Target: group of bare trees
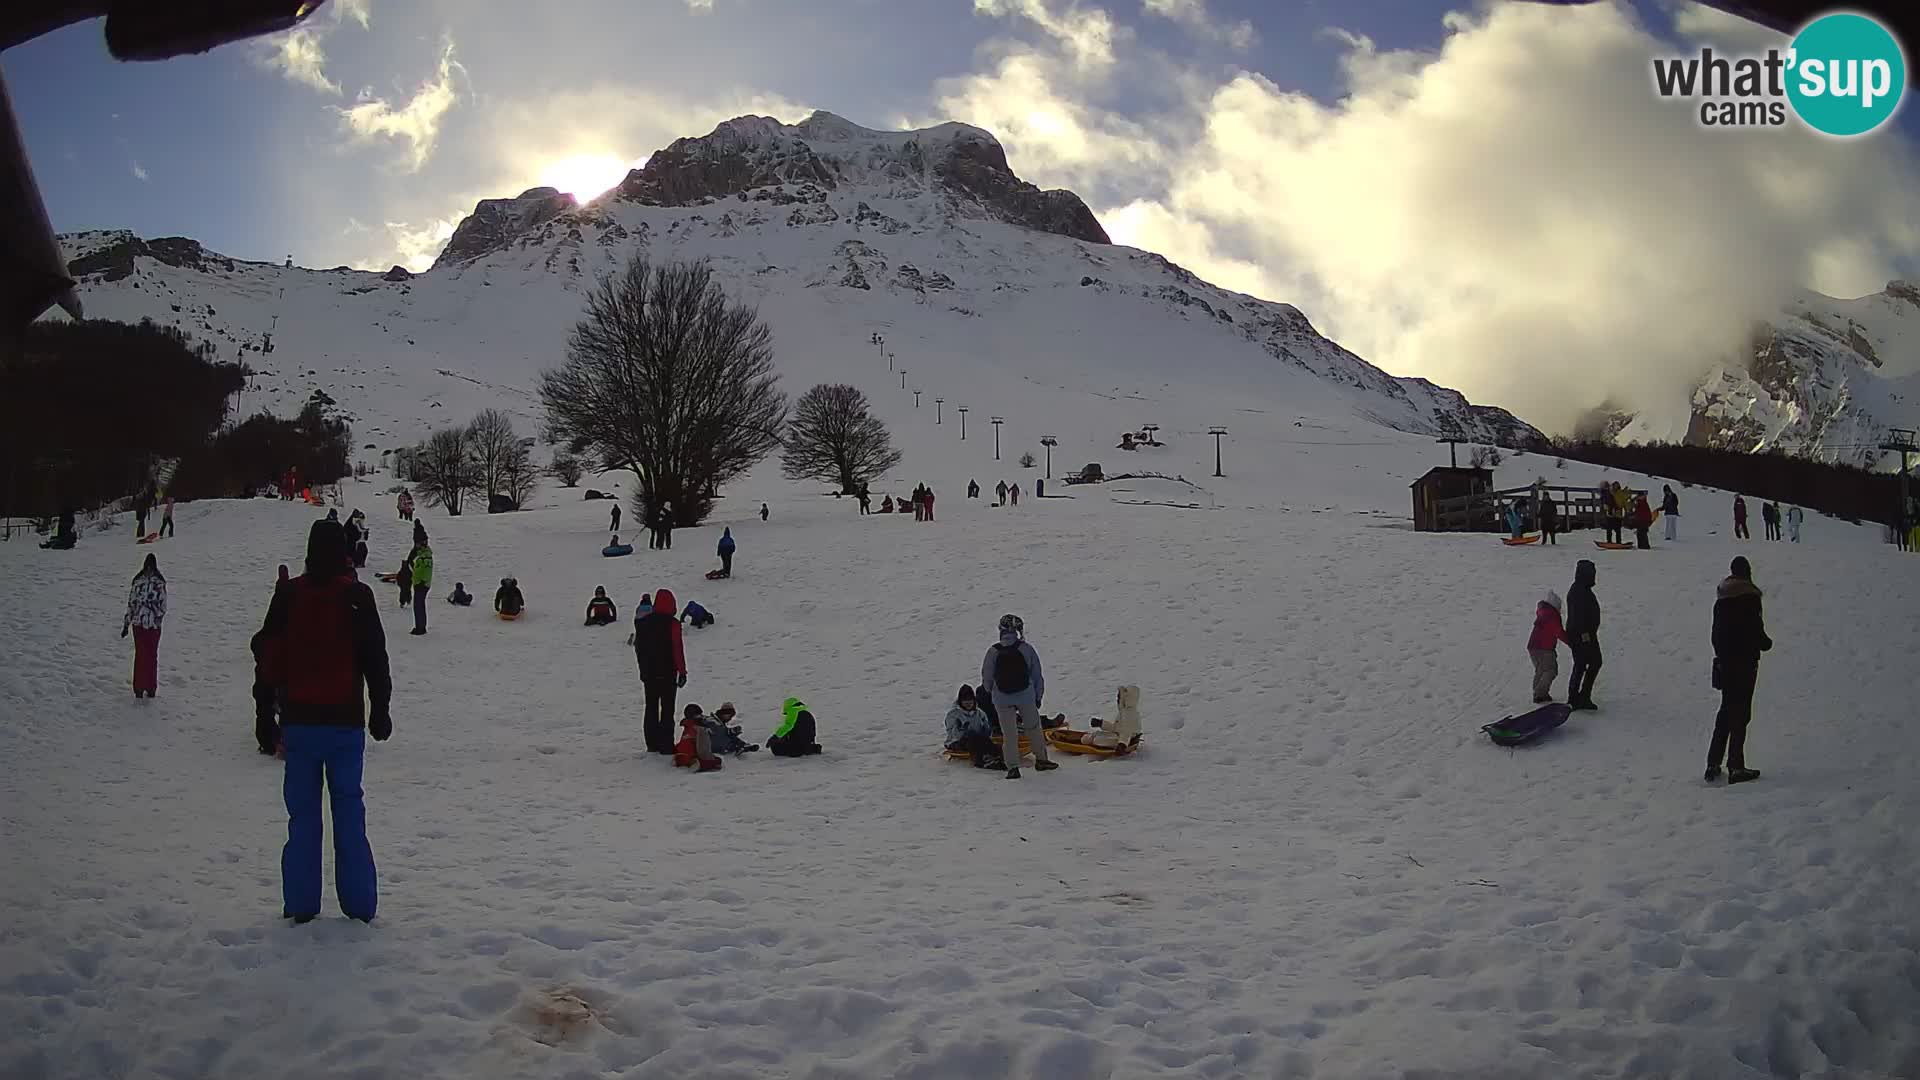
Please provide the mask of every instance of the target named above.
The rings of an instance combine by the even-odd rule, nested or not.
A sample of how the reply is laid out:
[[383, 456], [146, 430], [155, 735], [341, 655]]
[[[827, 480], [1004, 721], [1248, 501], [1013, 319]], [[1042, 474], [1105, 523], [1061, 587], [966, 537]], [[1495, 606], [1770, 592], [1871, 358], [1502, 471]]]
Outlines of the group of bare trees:
[[802, 396], [791, 418], [774, 370], [771, 331], [754, 310], [728, 298], [704, 262], [679, 262], [656, 266], [636, 256], [621, 274], [603, 280], [587, 299], [585, 315], [570, 333], [565, 363], [541, 375], [548, 439], [561, 447], [555, 463], [566, 460], [576, 482], [580, 468], [631, 472], [638, 481], [634, 511], [645, 521], [666, 507], [674, 526], [696, 525], [710, 513], [720, 487], [781, 448], [788, 477], [832, 480], [849, 489], [899, 464], [884, 425], [870, 415], [864, 395], [851, 386], [821, 384]]
[[460, 516], [469, 497], [485, 498], [488, 509], [520, 509], [536, 490], [538, 472], [531, 460], [530, 440], [517, 436], [510, 417], [500, 410], [488, 409], [479, 414], [470, 424], [439, 430], [401, 457], [401, 477], [413, 483], [424, 498], [443, 507], [450, 516]]

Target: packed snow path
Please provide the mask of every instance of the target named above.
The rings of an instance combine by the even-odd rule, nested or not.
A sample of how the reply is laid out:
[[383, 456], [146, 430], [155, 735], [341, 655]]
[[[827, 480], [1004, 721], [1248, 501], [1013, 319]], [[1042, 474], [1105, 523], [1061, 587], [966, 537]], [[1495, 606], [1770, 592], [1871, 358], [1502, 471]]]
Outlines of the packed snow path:
[[[252, 748], [247, 644], [281, 561], [297, 569], [311, 509], [263, 501], [182, 507], [178, 537], [156, 547], [172, 589], [157, 701], [134, 702], [118, 622], [139, 549], [125, 535], [88, 535], [72, 553], [0, 544], [1, 731], [0, 1077], [49, 1077], [1478, 1077], [1920, 1076], [1914, 697], [1920, 562], [1815, 518], [1807, 545], [1749, 543], [1776, 647], [1764, 662], [1748, 754], [1763, 780], [1732, 789], [1699, 778], [1716, 699], [1707, 682], [1710, 600], [1735, 546], [1695, 517], [1691, 540], [1647, 553], [1503, 548], [1493, 536], [1422, 536], [1351, 511], [1177, 510], [1091, 494], [997, 510], [943, 491], [937, 524], [855, 516], [852, 502], [777, 494], [768, 483], [725, 500], [711, 528], [678, 530], [673, 552], [599, 559], [608, 504], [569, 502], [514, 516], [426, 517], [438, 555], [431, 635], [412, 639], [391, 587], [380, 586], [393, 660], [395, 737], [368, 749], [366, 802], [383, 897], [371, 928], [327, 914], [298, 929], [279, 919], [280, 767]], [[1046, 665], [1049, 712], [1104, 714], [1119, 683], [1142, 686], [1148, 749], [1132, 761], [1077, 760], [1015, 782], [936, 758], [942, 712], [979, 663], [1001, 612], [1020, 612]], [[827, 756], [790, 762], [759, 754], [698, 776], [643, 754], [627, 623], [640, 593], [663, 585], [713, 608], [719, 625], [688, 634], [689, 702], [733, 701], [757, 742], [791, 693], [817, 711]], [[1566, 588], [1577, 557], [1597, 558], [1606, 660], [1591, 713], [1518, 753], [1493, 748], [1476, 728], [1527, 705], [1525, 640], [1539, 593]], [[398, 563], [403, 528], [369, 486], [353, 496], [374, 518], [372, 573]], [[520, 578], [531, 613], [507, 625], [484, 608], [502, 576]], [[704, 582], [722, 523], [740, 539], [734, 580]], [[608, 585], [622, 622], [599, 630], [579, 625], [594, 584]], [[443, 602], [456, 579], [480, 598], [464, 612]]]

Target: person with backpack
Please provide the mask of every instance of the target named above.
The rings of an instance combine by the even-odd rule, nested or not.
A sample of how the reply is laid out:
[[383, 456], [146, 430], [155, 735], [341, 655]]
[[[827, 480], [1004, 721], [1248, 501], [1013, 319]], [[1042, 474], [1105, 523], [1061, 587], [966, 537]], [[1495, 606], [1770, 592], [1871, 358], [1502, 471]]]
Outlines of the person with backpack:
[[1733, 506], [1734, 530], [1737, 539], [1750, 539], [1750, 533], [1748, 525], [1748, 508], [1743, 496], [1736, 495]]
[[600, 626], [609, 625], [617, 621], [617, 608], [608, 596], [604, 586], [596, 586], [595, 592], [586, 609], [585, 626]]
[[967, 752], [975, 768], [1002, 769], [1006, 767], [1002, 749], [991, 741], [994, 731], [993, 722], [985, 711], [977, 707], [976, 692], [972, 686], [963, 684], [945, 717], [945, 750]]
[[147, 554], [141, 569], [132, 580], [126, 613], [123, 619], [122, 639], [132, 633], [135, 641], [135, 658], [133, 670], [133, 690], [135, 698], [154, 698], [157, 688], [157, 651], [167, 607], [166, 581], [153, 554]]
[[1773, 644], [1764, 627], [1761, 592], [1753, 583], [1750, 562], [1744, 557], [1735, 557], [1730, 565], [1730, 575], [1718, 585], [1713, 612], [1712, 639], [1714, 654], [1712, 685], [1723, 695], [1710, 742], [1704, 780], [1717, 781], [1724, 752], [1728, 784], [1741, 783], [1759, 778], [1759, 771], [1747, 768], [1744, 753], [1746, 732], [1750, 722], [1761, 654], [1770, 650]]
[[372, 591], [353, 577], [343, 527], [323, 520], [310, 528], [304, 574], [276, 590], [259, 635], [266, 676], [279, 704], [286, 761], [284, 796], [288, 814], [288, 839], [282, 854], [283, 916], [302, 925], [320, 914], [322, 885], [322, 789], [329, 795], [334, 833], [336, 891], [342, 912], [350, 918], [369, 923], [377, 912], [376, 869], [367, 836], [362, 783], [366, 734], [381, 742], [392, 735], [390, 708], [392, 685], [383, 631]]
[[432, 581], [434, 564], [432, 550], [428, 544], [423, 530], [416, 528], [416, 544], [411, 556], [411, 568], [415, 627], [409, 632], [413, 636], [424, 636], [427, 632], [427, 600]]
[[1663, 485], [1663, 498], [1661, 506], [1661, 514], [1666, 523], [1665, 532], [1665, 541], [1672, 542], [1677, 539], [1677, 521], [1679, 514], [1679, 501], [1677, 495], [1670, 485]]
[[720, 577], [725, 578], [731, 578], [731, 566], [736, 547], [736, 543], [729, 528], [723, 528], [723, 535], [718, 542], [717, 553], [722, 563]]
[[805, 703], [796, 697], [788, 697], [783, 704], [782, 722], [768, 739], [767, 748], [772, 755], [778, 757], [800, 757], [822, 754], [823, 749], [817, 740], [817, 724], [814, 716]]
[[1552, 688], [1558, 672], [1557, 646], [1567, 638], [1562, 625], [1562, 599], [1557, 593], [1549, 590], [1536, 607], [1536, 618], [1527, 646], [1534, 672], [1532, 687], [1534, 704], [1544, 704], [1552, 701]]
[[654, 592], [651, 610], [636, 619], [633, 645], [644, 692], [643, 735], [648, 753], [673, 754], [674, 709], [677, 690], [686, 684], [687, 670], [681, 624], [677, 617], [677, 602], [671, 590], [663, 588]]
[[1576, 580], [1567, 595], [1567, 612], [1565, 636], [1572, 654], [1572, 667], [1569, 684], [1568, 705], [1575, 711], [1592, 711], [1598, 708], [1592, 700], [1592, 688], [1603, 660], [1597, 634], [1600, 624], [1600, 608], [1593, 589], [1597, 579], [1597, 567], [1591, 560], [1582, 559], [1576, 565]]
[[982, 682], [991, 688], [994, 710], [998, 717], [1003, 737], [1003, 753], [1008, 766], [1006, 779], [1020, 779], [1018, 738], [1023, 718], [1033, 735], [1030, 744], [1036, 763], [1036, 771], [1045, 772], [1058, 767], [1048, 755], [1040, 709], [1044, 694], [1044, 678], [1037, 653], [1024, 638], [1024, 623], [1017, 615], [1007, 614], [1000, 619], [998, 641], [987, 650], [982, 669]]

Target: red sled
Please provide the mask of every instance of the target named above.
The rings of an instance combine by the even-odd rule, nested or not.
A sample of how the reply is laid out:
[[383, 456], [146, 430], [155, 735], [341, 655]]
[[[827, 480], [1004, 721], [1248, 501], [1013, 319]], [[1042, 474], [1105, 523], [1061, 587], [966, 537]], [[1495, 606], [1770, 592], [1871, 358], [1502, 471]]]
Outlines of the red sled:
[[730, 578], [730, 575], [724, 571], [719, 569], [709, 571], [705, 575], [706, 580], [720, 580]]

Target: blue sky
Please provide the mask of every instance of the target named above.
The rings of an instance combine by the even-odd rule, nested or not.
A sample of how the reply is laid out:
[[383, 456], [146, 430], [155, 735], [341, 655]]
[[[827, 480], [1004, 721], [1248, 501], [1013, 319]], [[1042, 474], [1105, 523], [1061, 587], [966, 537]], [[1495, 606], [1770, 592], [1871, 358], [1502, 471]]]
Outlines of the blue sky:
[[[548, 182], [569, 190], [610, 185], [653, 150], [746, 112], [795, 121], [819, 107], [875, 128], [963, 120], [996, 132], [1024, 178], [1080, 192], [1118, 241], [1156, 250], [1227, 287], [1298, 304], [1323, 331], [1394, 373], [1425, 375], [1551, 423], [1566, 402], [1675, 376], [1805, 287], [1855, 297], [1920, 271], [1920, 109], [1868, 138], [1836, 142], [1798, 128], [1706, 133], [1689, 105], [1654, 97], [1649, 59], [1707, 44], [1738, 53], [1780, 43], [1779, 36], [1686, 0], [1549, 4], [1470, 0], [559, 0], [534, 5], [434, 0], [333, 0], [297, 32], [152, 65], [111, 62], [97, 23], [70, 28], [0, 54], [55, 227], [191, 236], [228, 255], [317, 266], [426, 266], [473, 202]], [[1600, 381], [1576, 396], [1531, 376], [1542, 340], [1554, 342], [1556, 366]]]

